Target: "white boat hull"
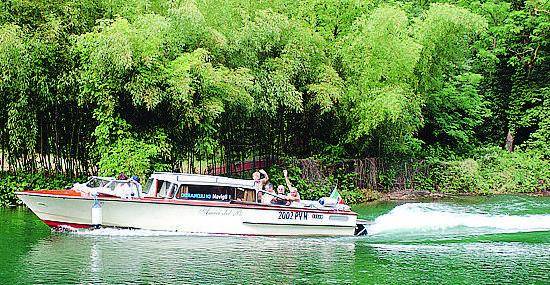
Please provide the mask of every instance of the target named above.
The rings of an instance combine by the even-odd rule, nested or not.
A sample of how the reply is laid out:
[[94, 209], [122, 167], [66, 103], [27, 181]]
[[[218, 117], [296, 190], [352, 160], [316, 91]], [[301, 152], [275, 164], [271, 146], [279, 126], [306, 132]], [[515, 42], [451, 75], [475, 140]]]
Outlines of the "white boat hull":
[[[330, 211], [319, 211], [307, 209], [279, 206], [270, 206], [239, 204], [224, 202], [209, 203], [202, 201], [178, 201], [159, 199], [126, 199], [106, 197], [99, 199], [101, 210], [101, 227], [118, 227], [165, 231], [174, 231], [190, 233], [228, 234], [245, 235], [330, 236], [348, 236], [354, 234], [357, 217], [354, 212]], [[40, 219], [50, 226], [59, 226], [88, 227], [92, 226], [92, 207], [95, 201], [89, 197], [84, 197], [42, 194], [37, 194], [30, 192], [19, 192], [18, 196]]]

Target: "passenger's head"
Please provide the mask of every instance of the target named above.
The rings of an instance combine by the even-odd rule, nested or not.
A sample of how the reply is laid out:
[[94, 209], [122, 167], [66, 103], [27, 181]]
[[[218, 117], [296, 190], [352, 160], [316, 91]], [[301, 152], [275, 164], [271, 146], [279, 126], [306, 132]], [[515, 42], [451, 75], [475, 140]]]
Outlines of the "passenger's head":
[[285, 190], [285, 187], [282, 185], [278, 185], [277, 192], [279, 194], [284, 194]]
[[266, 191], [269, 192], [274, 192], [273, 188], [273, 184], [269, 183], [265, 186]]
[[261, 180], [260, 179], [261, 175], [259, 175], [261, 174], [257, 171], [253, 173], [252, 176], [255, 181]]
[[298, 194], [298, 192], [296, 188], [292, 187], [291, 189], [290, 187], [290, 196], [296, 197]]

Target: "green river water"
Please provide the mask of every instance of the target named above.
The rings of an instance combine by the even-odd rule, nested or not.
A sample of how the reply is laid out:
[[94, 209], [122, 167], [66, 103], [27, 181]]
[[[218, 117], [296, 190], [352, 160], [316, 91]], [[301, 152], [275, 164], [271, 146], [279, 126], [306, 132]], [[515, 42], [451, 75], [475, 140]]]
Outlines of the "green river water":
[[312, 238], [215, 236], [191, 236], [174, 233], [116, 229], [85, 230], [71, 233], [53, 232], [25, 208], [0, 210], [0, 284], [129, 284], [380, 284], [550, 284], [550, 197], [496, 196], [491, 197], [470, 197], [430, 203], [380, 203], [353, 207], [360, 217], [376, 221], [369, 229], [370, 235], [362, 237]]

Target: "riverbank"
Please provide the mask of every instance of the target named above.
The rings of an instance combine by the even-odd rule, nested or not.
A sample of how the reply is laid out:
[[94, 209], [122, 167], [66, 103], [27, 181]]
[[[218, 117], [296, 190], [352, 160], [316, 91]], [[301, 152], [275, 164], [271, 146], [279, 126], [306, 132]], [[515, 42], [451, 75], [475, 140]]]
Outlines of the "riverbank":
[[[380, 194], [380, 198], [372, 201], [422, 201], [431, 200], [435, 201], [443, 199], [461, 197], [484, 196], [509, 195], [509, 193], [500, 194], [475, 194], [469, 193], [453, 194], [449, 194], [441, 192], [417, 191], [396, 191], [390, 193]], [[550, 191], [543, 191], [541, 192], [528, 193], [524, 193], [518, 194], [534, 197], [550, 197]]]
[[347, 203], [356, 204], [376, 200], [402, 200], [437, 199], [450, 196], [508, 194], [529, 193], [539, 195], [547, 195], [550, 190], [550, 161], [535, 153], [519, 151], [511, 153], [499, 148], [486, 148], [477, 150], [465, 157], [457, 157], [429, 156], [417, 159], [375, 158], [353, 159], [315, 158], [301, 159], [289, 158], [268, 170], [273, 183], [285, 184], [281, 174], [282, 169], [288, 169], [291, 179], [301, 192], [303, 198], [310, 199], [325, 196], [336, 187]]
[[[422, 159], [393, 159], [371, 158], [360, 159], [284, 158], [267, 169], [271, 183], [285, 185], [282, 169], [288, 170], [292, 182], [299, 190], [303, 199], [315, 200], [328, 195], [336, 188], [347, 204], [356, 204], [378, 200], [405, 200], [438, 199], [446, 197], [461, 196], [505, 194], [515, 194], [519, 193], [546, 196], [550, 194], [550, 162], [536, 154], [517, 151], [512, 153], [494, 148], [480, 150], [466, 158], [444, 159], [440, 157], [426, 157]], [[32, 189], [61, 189], [71, 185], [75, 182], [83, 182], [86, 177], [73, 177], [61, 174], [16, 172], [18, 173], [1, 172], [0, 177], [0, 206], [19, 205], [14, 192]], [[250, 177], [250, 173], [241, 173], [243, 179]]]

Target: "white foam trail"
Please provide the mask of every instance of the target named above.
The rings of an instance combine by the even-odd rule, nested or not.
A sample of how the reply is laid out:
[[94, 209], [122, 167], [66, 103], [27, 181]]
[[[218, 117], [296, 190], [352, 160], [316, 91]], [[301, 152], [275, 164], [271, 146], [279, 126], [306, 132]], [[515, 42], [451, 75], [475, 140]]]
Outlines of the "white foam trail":
[[530, 215], [497, 215], [467, 212], [467, 209], [444, 204], [426, 203], [411, 203], [398, 206], [386, 214], [376, 218], [373, 224], [367, 229], [370, 236], [371, 235], [393, 232], [425, 232], [442, 231], [457, 228], [492, 229], [496, 232], [515, 232], [546, 231], [550, 230], [550, 214]]
[[70, 229], [68, 228], [65, 232], [76, 235], [83, 236], [98, 236], [121, 237], [129, 236], [138, 237], [161, 236], [217, 236], [212, 234], [190, 233], [183, 232], [165, 231], [158, 231], [138, 229], [126, 229], [110, 228], [88, 229]]

